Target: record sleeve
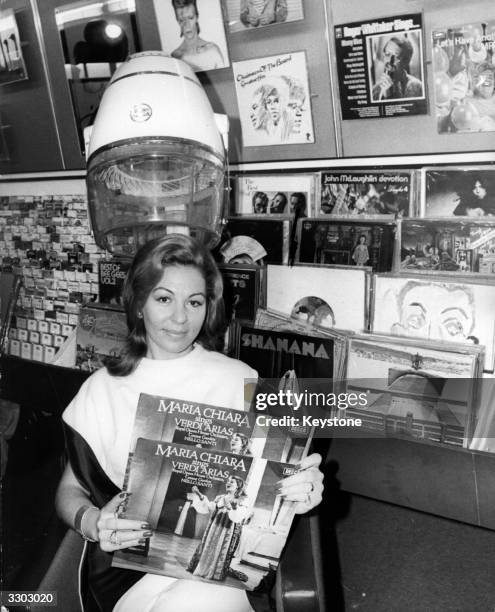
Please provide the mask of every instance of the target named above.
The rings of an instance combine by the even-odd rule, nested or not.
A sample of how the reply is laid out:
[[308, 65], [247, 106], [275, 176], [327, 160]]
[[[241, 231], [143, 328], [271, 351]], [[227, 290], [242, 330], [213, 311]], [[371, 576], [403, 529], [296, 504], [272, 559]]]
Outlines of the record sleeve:
[[495, 225], [478, 220], [460, 220], [455, 221], [451, 219], [403, 220], [400, 226], [400, 261], [396, 271], [408, 270], [415, 272], [438, 273], [455, 276], [470, 275], [495, 275]]
[[428, 167], [422, 168], [421, 217], [438, 217], [467, 216], [474, 220], [482, 217], [495, 221], [495, 166], [482, 165], [484, 166], [464, 166]]
[[267, 308], [278, 311], [298, 320], [326, 328], [336, 327], [341, 330], [362, 331], [366, 329], [367, 317], [367, 280], [369, 273], [366, 269], [358, 267], [324, 267], [305, 265], [297, 265], [292, 267], [269, 265], [267, 269]]
[[478, 377], [483, 366], [483, 353], [480, 347], [455, 344], [442, 345], [438, 342], [400, 339], [374, 335], [355, 336], [350, 339], [347, 372], [347, 392], [366, 392], [368, 400], [365, 406], [347, 408], [346, 415], [361, 419], [365, 429], [380, 435], [403, 437], [467, 447], [475, 429], [478, 403]]
[[220, 264], [218, 267], [222, 275], [224, 283], [224, 287], [223, 296], [228, 320], [239, 319], [253, 322], [256, 315], [257, 308], [262, 305], [264, 299], [265, 293], [263, 286], [266, 276], [263, 269], [256, 265], [242, 264]]
[[278, 174], [276, 175], [244, 175], [235, 177], [234, 190], [235, 188], [234, 207], [232, 214], [237, 215], [256, 214], [254, 215], [293, 214], [298, 210], [301, 216], [312, 216], [314, 202], [315, 174]]
[[495, 320], [493, 316], [495, 309], [495, 285], [480, 279], [469, 278], [455, 279], [450, 277], [413, 275], [405, 276], [379, 274], [374, 276], [374, 283], [371, 326], [373, 332], [450, 342], [459, 342], [465, 344], [479, 344], [485, 346], [485, 366], [488, 371], [494, 371], [494, 342]]
[[347, 170], [333, 171], [328, 170], [320, 173], [320, 196], [315, 216], [350, 217], [370, 218], [387, 216], [394, 217], [401, 217], [414, 216], [414, 194], [413, 183], [414, 171], [401, 170], [379, 171], [370, 170], [362, 171]]
[[269, 263], [287, 264], [289, 253], [290, 219], [271, 219], [261, 216], [248, 218], [234, 217], [228, 219], [223, 232], [220, 244], [214, 253], [218, 260], [224, 263], [244, 263], [261, 265]]
[[[243, 455], [261, 457], [268, 460], [291, 462], [300, 460], [307, 453], [308, 439], [299, 441], [287, 431], [275, 426], [257, 426], [255, 410], [243, 411], [172, 398], [140, 393], [130, 445], [133, 450], [138, 438], [152, 438], [166, 442], [185, 444]], [[265, 414], [272, 414], [269, 407]], [[253, 388], [256, 381], [252, 380]]]
[[122, 291], [125, 280], [131, 261], [127, 260], [112, 259], [110, 260], [101, 260], [98, 265], [98, 274], [99, 300], [101, 303], [122, 305]]
[[395, 222], [384, 223], [356, 221], [349, 222], [333, 220], [313, 219], [303, 219], [298, 221], [298, 248], [297, 261], [301, 263], [356, 266], [356, 267], [369, 266], [376, 272], [392, 271], [395, 245], [396, 227]]
[[132, 493], [123, 517], [148, 522], [154, 532], [147, 545], [118, 551], [113, 555], [113, 566], [159, 574], [179, 578], [204, 581], [242, 589], [252, 590], [258, 586], [270, 568], [276, 569], [294, 516], [295, 504], [284, 499], [277, 491], [277, 482], [296, 473], [296, 466], [218, 451], [139, 438], [132, 460], [129, 476], [129, 489]]

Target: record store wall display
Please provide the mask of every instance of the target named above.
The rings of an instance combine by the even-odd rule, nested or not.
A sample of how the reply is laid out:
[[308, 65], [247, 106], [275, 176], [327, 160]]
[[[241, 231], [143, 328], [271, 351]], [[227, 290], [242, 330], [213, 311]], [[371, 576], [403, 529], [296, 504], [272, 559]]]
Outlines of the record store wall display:
[[485, 345], [485, 368], [489, 371], [493, 371], [494, 365], [495, 297], [495, 286], [487, 281], [471, 279], [454, 280], [449, 277], [404, 276], [377, 274], [374, 279], [371, 327], [373, 332], [418, 338]]
[[384, 336], [369, 335], [350, 338], [347, 370], [348, 392], [366, 392], [368, 399], [366, 406], [350, 407], [346, 409], [347, 416], [361, 418], [365, 429], [385, 436], [396, 436], [467, 447], [474, 431], [476, 420], [478, 378], [483, 367], [483, 352], [480, 346], [445, 344], [438, 342], [389, 338]]
[[267, 308], [277, 311], [299, 320], [323, 327], [335, 327], [343, 330], [362, 331], [366, 329], [366, 309], [369, 269], [359, 268], [341, 268], [319, 267], [305, 265], [292, 267], [269, 265], [267, 269]]
[[262, 265], [269, 263], [278, 264], [288, 264], [290, 231], [290, 219], [269, 219], [263, 216], [246, 218], [236, 217], [227, 220], [220, 243], [214, 254], [221, 263], [244, 263]]
[[298, 210], [301, 216], [312, 216], [314, 198], [315, 174], [279, 174], [277, 175], [249, 175], [239, 176], [234, 179], [234, 209], [231, 214], [243, 215], [252, 214], [260, 215], [285, 214], [293, 214]]
[[339, 170], [320, 172], [320, 195], [316, 210], [316, 216], [325, 216], [359, 217], [388, 215], [401, 217], [414, 216], [414, 170], [398, 170], [381, 172], [370, 170], [357, 171], [353, 170]]
[[301, 219], [298, 223], [298, 262], [304, 263], [334, 265], [369, 266], [376, 272], [392, 271], [395, 244], [396, 230], [396, 222], [382, 223], [377, 222], [324, 220], [320, 219]]
[[495, 217], [495, 166], [453, 166], [449, 167], [423, 167], [422, 175], [421, 217], [443, 217], [458, 216], [481, 217]]
[[460, 275], [465, 274], [472, 274], [489, 275], [495, 278], [495, 225], [476, 221], [446, 219], [429, 220], [411, 219], [403, 220], [400, 226], [400, 256], [399, 271], [432, 272]]

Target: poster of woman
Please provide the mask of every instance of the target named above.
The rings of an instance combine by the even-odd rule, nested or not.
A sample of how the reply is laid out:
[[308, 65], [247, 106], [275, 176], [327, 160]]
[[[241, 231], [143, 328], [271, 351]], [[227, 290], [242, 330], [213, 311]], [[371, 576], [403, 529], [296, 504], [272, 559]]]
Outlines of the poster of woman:
[[303, 51], [233, 63], [234, 77], [244, 146], [260, 146], [284, 144], [314, 143], [314, 135], [306, 59], [306, 55]]
[[173, 57], [187, 62], [195, 72], [228, 67], [230, 63], [220, 0], [155, 0], [154, 4], [159, 31], [162, 49]]

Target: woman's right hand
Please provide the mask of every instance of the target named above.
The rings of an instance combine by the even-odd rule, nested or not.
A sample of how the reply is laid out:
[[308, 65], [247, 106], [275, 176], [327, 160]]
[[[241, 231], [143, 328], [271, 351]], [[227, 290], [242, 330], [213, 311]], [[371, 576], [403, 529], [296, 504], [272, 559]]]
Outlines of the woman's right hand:
[[101, 509], [94, 525], [92, 526], [95, 530], [97, 540], [102, 550], [106, 552], [113, 552], [121, 549], [144, 544], [146, 540], [153, 535], [150, 525], [144, 521], [134, 520], [119, 518], [119, 512], [125, 509], [128, 494], [123, 492], [117, 495], [112, 499]]

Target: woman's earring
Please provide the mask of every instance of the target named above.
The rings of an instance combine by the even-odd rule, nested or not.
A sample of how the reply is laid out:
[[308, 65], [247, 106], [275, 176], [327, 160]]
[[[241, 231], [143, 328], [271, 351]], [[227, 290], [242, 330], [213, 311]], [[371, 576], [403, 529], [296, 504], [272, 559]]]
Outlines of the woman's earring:
[[141, 319], [143, 318], [143, 314], [142, 311], [138, 311], [137, 313], [137, 317]]

